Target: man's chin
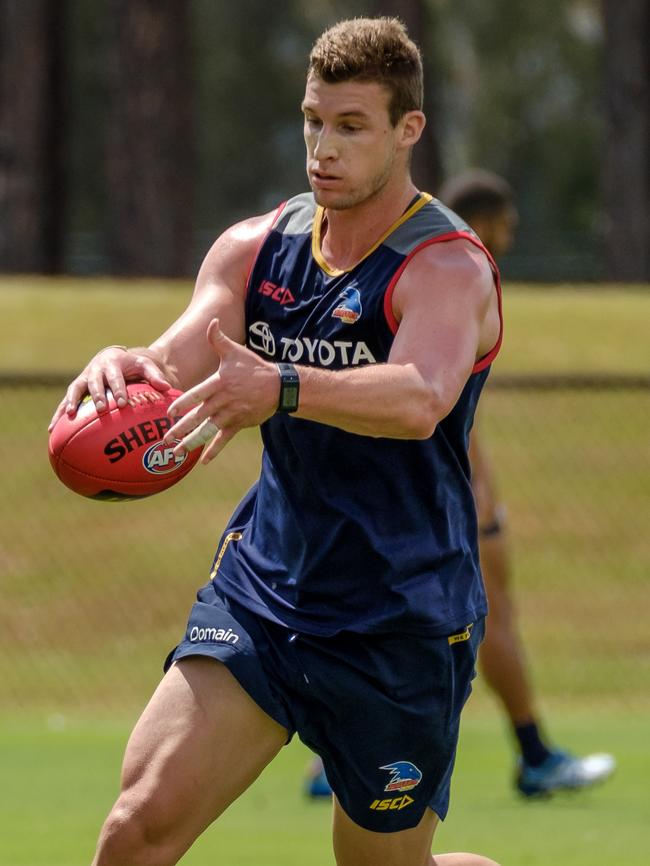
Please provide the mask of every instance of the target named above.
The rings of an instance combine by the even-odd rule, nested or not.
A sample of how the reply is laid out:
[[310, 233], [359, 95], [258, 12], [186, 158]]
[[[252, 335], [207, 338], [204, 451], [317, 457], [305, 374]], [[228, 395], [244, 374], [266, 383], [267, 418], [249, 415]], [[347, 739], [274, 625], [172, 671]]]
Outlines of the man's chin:
[[315, 201], [320, 206], [332, 210], [345, 210], [354, 207], [357, 201], [350, 196], [346, 196], [332, 191], [322, 190], [317, 189], [313, 191]]

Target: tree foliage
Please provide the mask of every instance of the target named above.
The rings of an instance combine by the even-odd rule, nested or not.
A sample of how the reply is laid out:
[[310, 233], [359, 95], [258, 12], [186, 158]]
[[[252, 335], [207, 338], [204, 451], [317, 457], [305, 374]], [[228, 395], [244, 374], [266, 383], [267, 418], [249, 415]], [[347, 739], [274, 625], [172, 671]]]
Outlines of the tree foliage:
[[61, 151], [65, 117], [62, 110], [62, 44], [61, 21], [63, 3], [57, 5], [56, 0], [34, 0], [28, 4], [15, 0], [0, 0], [0, 266], [7, 271], [29, 271], [54, 272], [59, 269], [63, 242], [60, 217], [65, 208]]
[[[447, 75], [441, 87], [445, 95], [443, 118], [444, 161], [450, 173], [471, 165], [487, 167], [506, 176], [517, 191], [522, 220], [518, 247], [530, 260], [544, 250], [564, 259], [564, 268], [586, 267], [581, 255], [593, 251], [600, 223], [598, 175], [599, 150], [602, 133], [600, 78], [602, 33], [596, 4], [560, 0], [532, 3], [527, 0], [493, 0], [488, 4], [478, 0], [437, 0], [441, 25], [437, 40]], [[550, 276], [545, 259], [539, 258], [537, 276]]]
[[[471, 166], [484, 166], [505, 175], [517, 190], [522, 220], [515, 255], [506, 264], [513, 274], [530, 277], [593, 276], [599, 274], [599, 244], [606, 227], [624, 225], [614, 188], [628, 183], [638, 199], [647, 187], [647, 140], [648, 0], [602, 0], [609, 17], [602, 17], [599, 0], [490, 0], [286, 0], [240, 0], [236, 5], [203, 0], [78, 0], [74, 2], [0, 0], [0, 202], [6, 213], [4, 234], [0, 234], [0, 267], [43, 270], [59, 268], [64, 251], [69, 266], [171, 274], [192, 271], [216, 232], [241, 216], [269, 209], [306, 185], [300, 112], [309, 47], [323, 28], [344, 17], [394, 13], [405, 21], [424, 53], [428, 126], [412, 165], [417, 184], [433, 192], [443, 177]], [[51, 47], [62, 44], [48, 17], [29, 14], [47, 8], [66, 18], [66, 73], [52, 96]], [[628, 165], [626, 144], [616, 149], [615, 125], [630, 107], [637, 112], [636, 169]], [[616, 180], [601, 195], [602, 166], [616, 161]], [[634, 57], [646, 90], [625, 72]], [[603, 21], [617, 23], [617, 39], [604, 38]], [[12, 36], [29, 18], [34, 38]], [[52, 105], [62, 110], [53, 124]]]
[[650, 281], [650, 4], [645, 0], [604, 0], [604, 10], [607, 38], [605, 77], [605, 109], [606, 129], [604, 159], [601, 166], [605, 209], [607, 216], [605, 227], [606, 247], [606, 272], [609, 279], [632, 281]]

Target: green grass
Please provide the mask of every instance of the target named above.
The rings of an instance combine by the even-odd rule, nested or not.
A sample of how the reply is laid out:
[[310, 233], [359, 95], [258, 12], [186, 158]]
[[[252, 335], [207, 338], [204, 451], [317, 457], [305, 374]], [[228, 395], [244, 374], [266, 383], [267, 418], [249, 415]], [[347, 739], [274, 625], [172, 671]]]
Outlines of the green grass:
[[102, 346], [108, 344], [142, 345], [150, 342], [161, 333], [184, 308], [190, 298], [191, 282], [166, 282], [150, 280], [118, 281], [104, 279], [86, 280], [63, 278], [52, 280], [32, 277], [18, 278], [3, 277], [0, 281], [0, 309], [4, 332], [8, 337], [0, 348], [0, 369], [41, 369], [70, 371], [82, 366]]
[[594, 286], [577, 287], [540, 285], [526, 288], [506, 286], [504, 294], [505, 328], [503, 349], [495, 363], [495, 372], [565, 372], [569, 371], [647, 373], [650, 363], [650, 347], [647, 337], [647, 324], [650, 320], [650, 287]]
[[[563, 743], [578, 743], [585, 749], [615, 748], [619, 762], [617, 774], [601, 788], [539, 802], [522, 801], [510, 788], [511, 757], [496, 714], [469, 710], [464, 724], [449, 818], [438, 830], [434, 850], [476, 850], [489, 854], [506, 866], [545, 866], [554, 862], [566, 866], [592, 866], [596, 863], [646, 866], [650, 840], [650, 807], [647, 796], [647, 779], [650, 768], [646, 727], [643, 720], [601, 715], [597, 721], [583, 713], [567, 716], [557, 732]], [[99, 828], [117, 792], [119, 766], [129, 727], [127, 723], [53, 718], [46, 720], [18, 720], [0, 725], [3, 783], [0, 793], [0, 863], [7, 866], [86, 866], [91, 858]], [[309, 753], [295, 740], [242, 798], [228, 810], [181, 861], [186, 866], [222, 863], [232, 866], [295, 866], [332, 864], [329, 805], [306, 801], [299, 789]]]
[[[60, 278], [55, 281], [33, 277], [0, 278], [0, 306], [4, 335], [0, 351], [0, 369], [41, 368], [73, 371], [102, 346], [111, 343], [138, 345], [152, 341], [184, 308], [192, 291], [190, 281], [121, 280]], [[503, 372], [560, 371], [573, 370], [647, 372], [650, 359], [646, 328], [650, 317], [650, 292], [647, 287], [506, 286], [505, 294], [506, 333], [497, 369]]]

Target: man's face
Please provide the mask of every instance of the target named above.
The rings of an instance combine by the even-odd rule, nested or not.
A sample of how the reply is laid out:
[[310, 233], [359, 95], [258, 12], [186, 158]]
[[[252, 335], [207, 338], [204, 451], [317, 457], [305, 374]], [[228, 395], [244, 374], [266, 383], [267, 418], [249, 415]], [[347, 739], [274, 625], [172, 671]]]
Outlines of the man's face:
[[519, 222], [517, 210], [513, 205], [508, 205], [492, 216], [477, 217], [469, 222], [472, 227], [495, 258], [499, 258], [507, 253], [513, 245], [515, 231]]
[[312, 75], [308, 80], [302, 108], [304, 116], [304, 132], [307, 154], [307, 172], [310, 184], [318, 204], [331, 209], [348, 209], [370, 198], [381, 190], [392, 176], [397, 154], [404, 149], [400, 146], [403, 120], [395, 128], [391, 124], [388, 111], [389, 95], [387, 89], [378, 83], [352, 81], [330, 84]]

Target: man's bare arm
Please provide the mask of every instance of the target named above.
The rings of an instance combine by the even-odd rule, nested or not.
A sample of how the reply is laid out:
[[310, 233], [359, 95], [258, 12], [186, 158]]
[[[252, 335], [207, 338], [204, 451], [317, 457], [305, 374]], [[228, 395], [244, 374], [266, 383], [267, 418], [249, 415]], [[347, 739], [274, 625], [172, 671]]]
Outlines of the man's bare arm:
[[212, 318], [219, 317], [226, 332], [233, 340], [242, 341], [244, 336], [244, 298], [246, 279], [257, 250], [271, 223], [273, 214], [266, 214], [232, 226], [217, 239], [206, 256], [198, 275], [191, 301], [179, 318], [156, 340], [148, 347], [121, 348], [112, 346], [99, 351], [79, 375], [70, 384], [51, 421], [50, 430], [63, 413], [74, 414], [81, 399], [89, 392], [100, 412], [107, 407], [106, 390], [110, 388], [118, 405], [126, 405], [126, 381], [144, 379], [162, 391], [172, 386], [185, 390], [200, 381], [213, 372], [218, 362], [206, 339], [207, 328]]
[[[454, 241], [424, 250], [415, 257], [401, 277], [394, 295], [394, 313], [400, 324], [387, 363], [334, 371], [300, 365], [300, 402], [296, 417], [317, 421], [364, 435], [410, 439], [427, 438], [455, 404], [477, 360], [496, 344], [499, 331], [499, 317], [492, 273], [484, 255], [465, 241]], [[219, 359], [219, 371], [178, 399], [171, 411], [191, 409], [168, 434], [168, 440], [184, 437], [209, 417], [219, 429], [216, 439], [203, 455], [206, 461], [212, 458], [240, 428], [260, 424], [276, 410], [279, 384], [276, 366], [231, 341], [214, 322], [210, 328], [212, 350]]]
[[426, 248], [415, 256], [400, 279], [394, 294], [393, 307], [399, 326], [387, 363], [332, 373], [315, 368], [301, 368], [301, 403], [298, 416], [326, 422], [356, 433], [399, 438], [429, 438], [437, 424], [455, 405], [477, 359], [488, 352], [497, 341], [499, 326], [496, 292], [490, 267], [483, 254], [465, 241], [459, 240]]

